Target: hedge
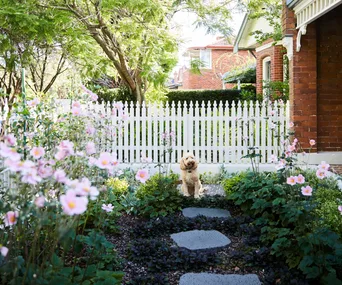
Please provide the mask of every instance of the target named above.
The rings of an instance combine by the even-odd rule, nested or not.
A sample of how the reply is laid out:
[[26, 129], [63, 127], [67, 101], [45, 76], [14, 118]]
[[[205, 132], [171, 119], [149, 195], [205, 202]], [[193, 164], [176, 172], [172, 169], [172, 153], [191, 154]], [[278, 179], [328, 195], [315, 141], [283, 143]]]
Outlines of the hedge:
[[170, 91], [167, 95], [166, 93], [167, 100], [170, 104], [173, 101], [178, 102], [178, 101], [190, 103], [191, 100], [192, 102], [199, 101], [201, 104], [203, 100], [206, 103], [210, 101], [211, 103], [214, 101], [223, 101], [224, 104], [226, 100], [230, 103], [233, 101], [237, 101], [241, 99], [240, 90], [225, 89], [220, 90], [184, 90]]

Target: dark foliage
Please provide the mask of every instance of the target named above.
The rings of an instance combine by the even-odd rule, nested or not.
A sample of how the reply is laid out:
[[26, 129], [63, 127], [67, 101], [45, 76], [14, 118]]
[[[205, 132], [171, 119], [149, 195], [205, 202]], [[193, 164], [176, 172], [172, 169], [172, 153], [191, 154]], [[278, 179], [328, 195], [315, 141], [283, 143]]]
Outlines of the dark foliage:
[[169, 283], [168, 279], [166, 275], [162, 273], [163, 274], [155, 273], [157, 274], [152, 274], [141, 276], [136, 276], [127, 284], [130, 285], [168, 285]]
[[179, 100], [183, 105], [185, 101], [188, 105], [192, 100], [193, 104], [196, 100], [201, 104], [203, 100], [206, 104], [211, 101], [211, 106], [213, 101], [217, 102], [222, 101], [225, 105], [227, 100], [229, 104], [233, 101], [237, 101], [241, 99], [240, 90], [224, 89], [226, 90], [221, 90], [190, 90], [182, 91], [184, 90], [176, 91], [170, 91], [167, 95], [166, 93], [167, 100], [170, 104], [173, 100], [177, 103]]
[[175, 246], [170, 246], [164, 241], [153, 239], [138, 239], [132, 242], [128, 248], [128, 255], [130, 260], [142, 264], [147, 265], [149, 271], [154, 272], [161, 272], [171, 270], [183, 269], [190, 270], [205, 268], [209, 265], [220, 263], [215, 250], [207, 250], [193, 251], [183, 248], [179, 248]]

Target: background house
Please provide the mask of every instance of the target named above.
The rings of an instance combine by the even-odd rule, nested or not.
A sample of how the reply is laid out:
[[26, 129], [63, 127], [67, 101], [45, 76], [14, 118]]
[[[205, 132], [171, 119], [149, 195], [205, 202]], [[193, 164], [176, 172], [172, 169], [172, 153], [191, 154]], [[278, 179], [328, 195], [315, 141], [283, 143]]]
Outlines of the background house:
[[[257, 61], [257, 87], [258, 92], [262, 91], [263, 85], [263, 80], [283, 80], [287, 72], [290, 89], [290, 117], [295, 125], [295, 136], [301, 141], [304, 148], [309, 148], [309, 139], [315, 140], [316, 144], [313, 150], [317, 152], [308, 159], [310, 163], [319, 163], [322, 159], [341, 166], [342, 160], [342, 28], [342, 0], [323, 1], [319, 0], [284, 0], [281, 21], [282, 25], [283, 37], [281, 41], [273, 43], [271, 39], [259, 45], [250, 33], [256, 29], [266, 31], [271, 28], [261, 19], [249, 19], [247, 15], [243, 23], [234, 46], [236, 51], [255, 50]], [[284, 66], [284, 54], [288, 59], [288, 64]]]
[[[248, 49], [237, 54], [233, 54], [233, 45], [229, 43], [223, 38], [217, 38], [217, 42], [204, 46], [191, 47], [183, 54], [186, 63], [184, 66], [174, 73], [172, 83], [180, 89], [220, 89], [229, 88], [233, 86], [232, 84], [222, 84], [222, 78], [223, 74], [238, 66], [241, 66], [253, 61], [254, 63], [255, 59]], [[190, 71], [190, 64], [192, 60], [198, 60], [204, 64], [200, 69], [200, 74], [195, 74]]]

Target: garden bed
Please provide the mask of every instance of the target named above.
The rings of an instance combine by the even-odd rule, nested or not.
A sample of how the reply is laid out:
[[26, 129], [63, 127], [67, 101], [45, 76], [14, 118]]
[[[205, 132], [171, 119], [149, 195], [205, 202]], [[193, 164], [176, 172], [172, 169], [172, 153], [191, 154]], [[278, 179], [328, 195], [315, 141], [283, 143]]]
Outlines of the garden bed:
[[[269, 254], [271, 248], [263, 247], [259, 240], [260, 229], [251, 224], [252, 218], [242, 215], [240, 209], [218, 196], [210, 198], [206, 197], [199, 201], [194, 201], [190, 199], [185, 199], [185, 206], [223, 207], [230, 210], [232, 217], [228, 219], [220, 218], [207, 218], [202, 216], [195, 218], [184, 218], [180, 212], [164, 217], [149, 219], [138, 218], [130, 215], [123, 215], [117, 220], [120, 230], [119, 234], [113, 235], [107, 235], [107, 239], [116, 245], [117, 252], [123, 259], [123, 270], [125, 274], [122, 284], [179, 284], [179, 280], [182, 275], [189, 272], [207, 272], [221, 274], [257, 274], [263, 284], [310, 284], [298, 270], [289, 270], [287, 266]], [[193, 229], [204, 230], [216, 229], [231, 239], [231, 245], [218, 250], [199, 250], [192, 252], [185, 249], [179, 249], [170, 238], [170, 234], [180, 231], [195, 230]], [[151, 254], [146, 255], [146, 251]]]

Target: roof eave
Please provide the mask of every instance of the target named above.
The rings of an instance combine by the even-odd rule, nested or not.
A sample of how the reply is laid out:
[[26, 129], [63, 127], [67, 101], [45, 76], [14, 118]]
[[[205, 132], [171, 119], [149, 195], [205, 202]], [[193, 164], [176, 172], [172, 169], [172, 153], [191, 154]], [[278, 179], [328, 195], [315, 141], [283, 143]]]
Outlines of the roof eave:
[[248, 21], [249, 12], [247, 13], [246, 13], [243, 20], [238, 33], [235, 41], [234, 44], [233, 52], [236, 53], [238, 52], [239, 48], [239, 44], [243, 33]]

